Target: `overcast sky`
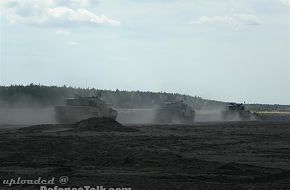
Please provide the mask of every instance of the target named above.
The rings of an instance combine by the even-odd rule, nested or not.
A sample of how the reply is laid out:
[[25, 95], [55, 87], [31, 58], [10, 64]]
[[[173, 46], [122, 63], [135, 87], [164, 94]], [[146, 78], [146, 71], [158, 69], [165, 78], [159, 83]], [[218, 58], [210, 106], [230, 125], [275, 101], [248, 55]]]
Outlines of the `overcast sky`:
[[196, 95], [209, 99], [253, 103], [269, 103], [290, 104], [290, 0], [70, 0], [1, 0], [1, 42], [0, 85], [39, 83], [46, 85], [68, 85], [80, 87], [92, 87], [104, 89], [114, 89], [176, 92], [191, 95]]

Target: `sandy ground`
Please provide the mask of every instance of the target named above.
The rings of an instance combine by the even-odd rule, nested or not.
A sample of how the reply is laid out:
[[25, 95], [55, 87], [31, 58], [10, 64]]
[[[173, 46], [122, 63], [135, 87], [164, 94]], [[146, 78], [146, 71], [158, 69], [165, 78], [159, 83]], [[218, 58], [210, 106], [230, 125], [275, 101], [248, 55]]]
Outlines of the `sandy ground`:
[[[29, 128], [5, 126], [0, 126], [0, 172], [1, 182], [5, 179], [20, 177], [24, 179], [37, 179], [40, 175], [44, 178], [66, 176], [70, 178], [66, 186], [72, 186], [77, 187], [85, 185], [112, 187], [129, 187], [133, 190], [139, 190], [200, 189], [267, 189], [290, 188], [290, 122], [250, 121], [252, 122], [233, 122], [197, 123], [193, 125], [129, 125], [124, 131], [107, 130], [75, 130], [73, 125], [45, 125]], [[26, 185], [7, 187], [0, 187], [0, 189], [39, 189], [39, 185], [32, 186]]]

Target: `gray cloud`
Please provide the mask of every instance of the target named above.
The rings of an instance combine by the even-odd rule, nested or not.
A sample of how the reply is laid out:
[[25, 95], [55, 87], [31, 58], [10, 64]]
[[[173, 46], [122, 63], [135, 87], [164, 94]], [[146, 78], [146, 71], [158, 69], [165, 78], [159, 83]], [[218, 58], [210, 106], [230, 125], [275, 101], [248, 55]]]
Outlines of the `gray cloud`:
[[83, 25], [95, 26], [96, 25], [111, 25], [115, 26], [120, 24], [120, 21], [115, 20], [108, 17], [104, 15], [99, 16], [95, 14], [95, 13], [86, 8], [92, 3], [88, 0], [77, 0], [65, 1], [55, 0], [57, 1], [49, 0], [13, 0], [15, 1], [7, 0], [2, 0], [0, 4], [1, 8], [2, 15], [8, 19], [12, 23], [20, 23], [24, 24], [61, 26], [62, 25], [66, 26]]
[[231, 26], [237, 29], [241, 26], [244, 25], [260, 25], [261, 23], [260, 19], [256, 16], [252, 14], [231, 14], [233, 15], [217, 16], [202, 16], [190, 23], [195, 24], [205, 24], [218, 25], [222, 25]]
[[278, 0], [279, 2], [286, 6], [290, 7], [290, 0]]

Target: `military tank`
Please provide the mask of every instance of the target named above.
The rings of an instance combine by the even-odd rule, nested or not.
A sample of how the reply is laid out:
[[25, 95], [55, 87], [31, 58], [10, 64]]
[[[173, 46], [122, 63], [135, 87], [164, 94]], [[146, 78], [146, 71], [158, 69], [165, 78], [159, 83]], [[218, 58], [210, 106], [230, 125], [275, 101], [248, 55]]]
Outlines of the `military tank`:
[[158, 123], [168, 123], [185, 124], [194, 122], [195, 114], [196, 114], [194, 110], [188, 105], [186, 104], [182, 101], [175, 101], [173, 102], [164, 102], [160, 107], [155, 110], [155, 121]]
[[71, 123], [75, 122], [93, 117], [103, 117], [110, 118], [115, 120], [117, 117], [117, 111], [112, 108], [111, 108], [110, 104], [108, 104], [96, 96], [90, 97], [83, 97], [77, 96], [74, 98], [67, 98], [66, 101], [66, 105], [62, 106], [57, 106], [54, 108], [55, 112], [56, 120], [61, 123]]
[[223, 114], [223, 119], [226, 120], [249, 120], [254, 119], [255, 116], [249, 111], [246, 110], [244, 104], [232, 103], [228, 103], [226, 106], [226, 107], [222, 114]]

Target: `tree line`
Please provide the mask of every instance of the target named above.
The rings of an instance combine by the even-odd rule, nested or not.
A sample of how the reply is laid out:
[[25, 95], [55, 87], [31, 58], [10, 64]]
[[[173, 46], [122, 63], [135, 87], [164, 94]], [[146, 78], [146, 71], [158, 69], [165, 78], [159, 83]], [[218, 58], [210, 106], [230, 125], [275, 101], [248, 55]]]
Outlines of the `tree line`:
[[[160, 105], [164, 102], [169, 101], [182, 101], [193, 107], [195, 109], [209, 109], [219, 107], [223, 107], [227, 104], [224, 102], [204, 99], [198, 96], [191, 96], [183, 94], [175, 93], [140, 91], [113, 90], [109, 90], [90, 88], [76, 88], [64, 86], [49, 86], [33, 84], [28, 85], [22, 85], [0, 86], [0, 106], [5, 107], [11, 106], [20, 107], [47, 107], [64, 104], [66, 98], [77, 96], [100, 96], [105, 101], [109, 103], [114, 107], [119, 108], [151, 108]], [[251, 104], [245, 106], [252, 110], [267, 110], [290, 109], [290, 106], [274, 105]]]

